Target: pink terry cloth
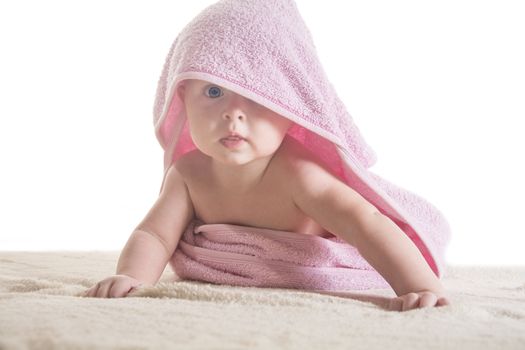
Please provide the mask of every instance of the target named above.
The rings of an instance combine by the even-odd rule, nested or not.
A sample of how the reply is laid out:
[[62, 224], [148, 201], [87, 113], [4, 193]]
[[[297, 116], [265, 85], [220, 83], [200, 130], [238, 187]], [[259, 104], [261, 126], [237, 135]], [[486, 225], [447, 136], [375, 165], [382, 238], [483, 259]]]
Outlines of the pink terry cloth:
[[[391, 183], [367, 169], [376, 162], [375, 153], [366, 142], [329, 81], [318, 57], [312, 37], [293, 0], [221, 0], [206, 8], [184, 27], [175, 40], [168, 54], [159, 80], [154, 107], [154, 122], [156, 135], [164, 151], [164, 168], [165, 174], [172, 163], [188, 152], [196, 148], [190, 135], [183, 104], [175, 92], [179, 84], [187, 79], [200, 79], [216, 84], [245, 97], [295, 122], [287, 133], [311, 152], [319, 156], [338, 178], [358, 192], [381, 212], [395, 222], [415, 244], [436, 276], [440, 277], [444, 274], [445, 251], [450, 239], [450, 227], [441, 212], [430, 203], [417, 195]], [[359, 253], [348, 249], [349, 259], [356, 258]]]
[[226, 224], [205, 224], [201, 221], [193, 220], [185, 231], [170, 262], [177, 276], [185, 280], [195, 280], [218, 284], [280, 288], [288, 288], [317, 291], [342, 291], [375, 288], [388, 288], [389, 284], [362, 258], [354, 247], [334, 236], [328, 238], [300, 233]]

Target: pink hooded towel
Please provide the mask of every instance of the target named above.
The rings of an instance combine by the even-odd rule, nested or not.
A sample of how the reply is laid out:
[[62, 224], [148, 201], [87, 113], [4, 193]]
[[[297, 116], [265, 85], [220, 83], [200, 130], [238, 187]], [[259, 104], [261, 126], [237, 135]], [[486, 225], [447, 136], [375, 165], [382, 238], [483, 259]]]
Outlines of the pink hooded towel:
[[[293, 0], [222, 0], [206, 8], [181, 31], [172, 45], [159, 80], [154, 107], [154, 122], [156, 135], [165, 152], [164, 161], [165, 173], [171, 164], [184, 154], [196, 148], [190, 136], [183, 105], [175, 92], [179, 83], [186, 79], [202, 79], [221, 86], [256, 102], [294, 122], [288, 133], [310, 151], [319, 155], [339, 178], [355, 190], [397, 224], [415, 244], [437, 277], [443, 276], [445, 250], [450, 239], [450, 229], [446, 220], [437, 208], [418, 196], [389, 182], [367, 169], [376, 162], [375, 153], [365, 141], [327, 77], [320, 62], [311, 36]], [[190, 269], [189, 248], [183, 251], [190, 239], [182, 240], [171, 263], [177, 272], [183, 271], [184, 278], [206, 280], [202, 267], [204, 262], [195, 263], [199, 268]], [[345, 287], [373, 288], [383, 283], [380, 275], [369, 267], [349, 264], [345, 268], [354, 272]], [[318, 289], [340, 289], [341, 285], [336, 286], [323, 282], [307, 284], [297, 282], [285, 286]], [[357, 272], [364, 269], [376, 275], [375, 283], [365, 284], [355, 282]], [[232, 277], [236, 274], [231, 271], [230, 275], [213, 282], [249, 285], [250, 277], [241, 282]], [[271, 281], [256, 283], [257, 277], [251, 277], [252, 285], [275, 286]], [[228, 271], [226, 266], [210, 266], [208, 271]], [[346, 253], [358, 258], [360, 253], [349, 249]], [[192, 233], [196, 225], [192, 224], [186, 233]], [[187, 259], [174, 258], [183, 253]], [[192, 253], [198, 259], [198, 249]]]

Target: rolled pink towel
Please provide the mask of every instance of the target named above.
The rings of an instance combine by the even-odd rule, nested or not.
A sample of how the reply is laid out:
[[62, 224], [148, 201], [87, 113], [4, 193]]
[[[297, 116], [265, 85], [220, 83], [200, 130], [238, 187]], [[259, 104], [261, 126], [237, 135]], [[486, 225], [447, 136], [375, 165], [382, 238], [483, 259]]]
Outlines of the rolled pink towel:
[[300, 233], [226, 224], [205, 224], [195, 219], [186, 229], [170, 262], [177, 276], [186, 280], [194, 280], [226, 285], [289, 288], [307, 290], [342, 291], [354, 289], [387, 288], [389, 284], [362, 257], [354, 247], [335, 236], [328, 238]]

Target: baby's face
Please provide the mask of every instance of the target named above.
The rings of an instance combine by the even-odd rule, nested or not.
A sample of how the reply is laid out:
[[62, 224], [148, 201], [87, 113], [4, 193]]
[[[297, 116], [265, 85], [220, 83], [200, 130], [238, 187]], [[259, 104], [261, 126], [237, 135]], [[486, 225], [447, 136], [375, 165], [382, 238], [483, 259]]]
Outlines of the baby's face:
[[[184, 102], [192, 140], [200, 151], [221, 162], [231, 164], [244, 164], [256, 159], [272, 155], [279, 147], [286, 133], [293, 122], [266, 108], [244, 97], [222, 87], [202, 80], [185, 80], [178, 91], [179, 95]], [[240, 138], [228, 138], [233, 134], [237, 134]]]

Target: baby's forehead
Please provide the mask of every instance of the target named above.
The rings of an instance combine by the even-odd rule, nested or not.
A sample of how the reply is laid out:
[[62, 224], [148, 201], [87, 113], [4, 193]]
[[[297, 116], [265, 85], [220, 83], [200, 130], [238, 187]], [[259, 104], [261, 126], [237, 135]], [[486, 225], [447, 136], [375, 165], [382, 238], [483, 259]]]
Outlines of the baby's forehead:
[[[198, 87], [203, 86], [209, 84], [213, 84], [210, 82], [205, 80], [195, 79], [187, 79], [183, 81], [183, 84], [187, 86], [188, 87]], [[213, 85], [219, 86], [221, 86], [217, 84], [215, 84]]]

